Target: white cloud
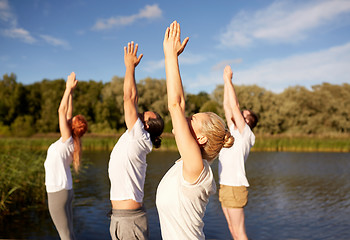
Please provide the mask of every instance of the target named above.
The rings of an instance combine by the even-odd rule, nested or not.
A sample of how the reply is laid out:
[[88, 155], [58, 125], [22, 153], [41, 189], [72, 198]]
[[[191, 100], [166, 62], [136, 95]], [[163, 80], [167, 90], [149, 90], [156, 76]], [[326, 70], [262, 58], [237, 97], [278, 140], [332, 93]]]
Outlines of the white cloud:
[[103, 30], [110, 29], [115, 27], [129, 25], [136, 21], [136, 20], [143, 19], [153, 19], [158, 18], [162, 16], [162, 10], [158, 7], [157, 3], [153, 5], [146, 5], [145, 8], [141, 9], [139, 13], [128, 16], [123, 16], [111, 17], [107, 19], [99, 19], [92, 28], [92, 30]]
[[[182, 65], [192, 65], [197, 64], [204, 61], [206, 58], [203, 56], [190, 53], [183, 52], [179, 57], [179, 64]], [[161, 69], [165, 69], [165, 66], [164, 59], [156, 61], [149, 61], [145, 63], [145, 66], [144, 71], [149, 72], [151, 73]]]
[[180, 64], [191, 65], [197, 64], [203, 62], [207, 58], [202, 55], [198, 55], [187, 52], [183, 52], [179, 57], [179, 62]]
[[[349, 71], [350, 61], [350, 42], [343, 45], [336, 46], [316, 52], [306, 53], [297, 55], [293, 55], [285, 58], [271, 59], [262, 61], [251, 67], [243, 70], [233, 68], [234, 74], [234, 83], [240, 85], [251, 85], [255, 84], [268, 90], [276, 92], [282, 92], [286, 87], [298, 85], [308, 87], [325, 82], [335, 84], [350, 83], [350, 77]], [[188, 85], [189, 89], [202, 90], [208, 88], [214, 89], [217, 84], [222, 84], [222, 69], [219, 71], [212, 71], [205, 74], [198, 75], [195, 80]], [[214, 65], [217, 66], [222, 63]]]
[[20, 27], [18, 27], [16, 14], [15, 16], [15, 13], [14, 15], [9, 5], [7, 0], [0, 0], [0, 21], [1, 21], [5, 24], [6, 28], [6, 29], [2, 30], [1, 33], [4, 36], [21, 40], [22, 41], [31, 44], [37, 41], [36, 40], [33, 36], [32, 36], [30, 32]]
[[307, 87], [324, 82], [328, 82], [334, 84], [339, 84], [350, 81], [349, 69], [350, 63], [350, 41], [347, 44], [333, 47], [321, 51], [291, 56], [283, 59], [273, 59], [264, 61], [250, 68], [236, 73], [237, 79], [240, 84], [255, 84], [277, 92], [283, 91], [288, 86], [302, 85]]
[[212, 67], [212, 70], [215, 71], [222, 71], [225, 67], [227, 65], [239, 64], [242, 63], [243, 60], [239, 58], [240, 59], [234, 59], [224, 60], [218, 63]]
[[7, 29], [3, 30], [3, 35], [8, 37], [13, 38], [19, 39], [27, 43], [32, 43], [36, 42], [36, 39], [33, 37], [31, 35], [28, 31], [22, 28], [10, 28], [12, 29]]
[[[0, 0], [0, 19], [4, 24], [5, 22], [6, 29], [4, 29], [0, 32], [3, 36], [11, 38], [18, 39], [26, 43], [32, 44], [36, 42], [37, 42], [37, 40], [29, 31], [18, 26], [19, 25], [17, 22], [17, 17], [13, 12], [9, 4], [8, 0]], [[69, 49], [70, 47], [69, 43], [64, 40], [58, 39], [48, 35], [40, 35], [40, 37], [47, 43], [53, 46], [57, 47], [62, 47], [66, 49]]]
[[156, 61], [149, 61], [145, 62], [144, 67], [141, 68], [146, 72], [147, 72], [151, 73], [161, 69], [165, 69], [165, 66], [164, 59]]
[[9, 5], [7, 0], [0, 0], [0, 20], [7, 23], [8, 24], [13, 25], [11, 26], [16, 25], [16, 19], [14, 15], [12, 13]]
[[68, 42], [64, 40], [60, 39], [47, 35], [40, 35], [41, 38], [49, 44], [55, 46], [57, 46], [62, 47], [66, 49], [70, 49], [70, 46]]
[[307, 33], [311, 30], [331, 22], [343, 14], [350, 12], [350, 1], [346, 0], [329, 0], [317, 1], [299, 2], [284, 0], [286, 1], [277, 1], [266, 8], [252, 12], [248, 12], [242, 11], [235, 16], [226, 28], [225, 32], [220, 37], [220, 45], [226, 47], [245, 46], [249, 46], [256, 40], [263, 40], [275, 42], [294, 42], [299, 41], [307, 37]]

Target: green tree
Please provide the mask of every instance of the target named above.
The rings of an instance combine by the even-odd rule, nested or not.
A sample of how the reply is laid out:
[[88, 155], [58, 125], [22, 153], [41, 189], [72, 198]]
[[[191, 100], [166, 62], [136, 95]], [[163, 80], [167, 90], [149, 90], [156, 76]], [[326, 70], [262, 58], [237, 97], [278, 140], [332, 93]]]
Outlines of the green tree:
[[25, 116], [18, 116], [15, 120], [11, 125], [11, 130], [14, 136], [27, 137], [28, 137], [34, 134], [35, 133], [35, 129], [33, 127], [34, 120], [32, 116], [28, 115], [23, 115]]
[[219, 110], [221, 107], [219, 103], [213, 100], [208, 100], [210, 101], [205, 102], [202, 107], [201, 107], [199, 112], [213, 112], [219, 115]]
[[15, 74], [11, 73], [11, 75], [5, 74], [0, 82], [0, 120], [3, 124], [8, 126], [20, 115], [26, 112], [27, 107], [27, 103], [25, 100], [25, 87], [21, 84], [16, 82], [16, 78]]
[[86, 118], [89, 124], [96, 122], [97, 114], [98, 110], [98, 106], [102, 101], [102, 90], [104, 86], [102, 82], [96, 82], [91, 80], [89, 81], [80, 81], [77, 87], [74, 91], [74, 115], [81, 114]]
[[123, 104], [123, 83], [124, 79], [116, 76], [114, 76], [110, 82], [104, 85], [101, 91], [101, 100], [96, 105], [96, 114], [95, 123], [102, 124], [109, 127], [109, 129], [118, 129], [124, 127]]
[[36, 129], [40, 132], [59, 132], [58, 117], [58, 112], [59, 105], [65, 89], [65, 79], [60, 79], [51, 81], [44, 78], [40, 85], [41, 99], [41, 109], [40, 116], [36, 123]]
[[211, 96], [207, 93], [202, 91], [203, 92], [201, 92], [197, 94], [187, 94], [186, 97], [186, 112], [189, 116], [194, 114], [200, 112], [200, 110], [205, 103], [211, 100], [210, 97]]

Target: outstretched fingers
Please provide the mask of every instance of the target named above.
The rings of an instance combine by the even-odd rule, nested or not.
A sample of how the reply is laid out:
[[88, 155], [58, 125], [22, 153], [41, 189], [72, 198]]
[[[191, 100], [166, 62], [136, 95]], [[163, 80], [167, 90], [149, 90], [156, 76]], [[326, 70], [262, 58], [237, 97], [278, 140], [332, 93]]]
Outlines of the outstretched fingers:
[[170, 29], [168, 26], [165, 32], [164, 39], [165, 40], [167, 40], [169, 37]]
[[67, 78], [67, 80], [66, 87], [74, 89], [76, 87], [78, 80], [76, 80], [76, 75], [73, 71]]
[[179, 40], [180, 42], [180, 32], [181, 32], [180, 28], [180, 24], [176, 22], [175, 26], [176, 24], [175, 29], [176, 33], [175, 34], [175, 38]]
[[174, 37], [175, 39], [176, 35], [176, 31], [177, 23], [175, 20], [171, 25], [171, 37]]
[[143, 54], [140, 54], [137, 60], [137, 63], [139, 63], [143, 56]]
[[139, 44], [135, 44], [134, 50], [134, 54], [137, 55], [138, 45]]
[[141, 55], [137, 56], [138, 48], [138, 44], [137, 44], [132, 41], [130, 42], [128, 42], [127, 46], [124, 47], [124, 62], [126, 66], [131, 66], [136, 67], [142, 58], [144, 54], [139, 54]]
[[178, 52], [178, 55], [180, 55], [184, 50], [189, 40], [189, 37], [186, 37], [183, 41], [180, 48]]

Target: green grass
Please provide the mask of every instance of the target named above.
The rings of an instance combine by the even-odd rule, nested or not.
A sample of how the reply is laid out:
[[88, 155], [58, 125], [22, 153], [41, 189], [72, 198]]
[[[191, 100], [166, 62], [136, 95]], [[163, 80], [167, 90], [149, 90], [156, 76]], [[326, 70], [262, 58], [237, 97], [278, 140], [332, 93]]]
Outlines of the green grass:
[[350, 152], [350, 137], [341, 137], [311, 136], [313, 137], [305, 136], [296, 136], [292, 137], [288, 136], [273, 136], [268, 137], [264, 136], [257, 136], [255, 144], [252, 150], [255, 151], [283, 151], [306, 152]]
[[[45, 206], [46, 200], [44, 163], [47, 149], [53, 142], [59, 138], [58, 134], [51, 135], [39, 136], [28, 138], [0, 138], [0, 217], [9, 214], [16, 213], [26, 208], [34, 206]], [[265, 136], [257, 135], [255, 144], [251, 151], [283, 151], [316, 152], [350, 152], [350, 140], [349, 136], [332, 137], [318, 136]], [[83, 150], [96, 151], [111, 151], [116, 143], [119, 136], [111, 135], [107, 136], [95, 135], [88, 135], [83, 138]], [[162, 147], [156, 151], [171, 150], [177, 150], [175, 139], [169, 134], [162, 137]]]
[[1, 151], [0, 156], [0, 183], [1, 181], [0, 190], [0, 194], [1, 198], [0, 203], [0, 210], [1, 216], [15, 213], [26, 208], [39, 205], [44, 205], [46, 196], [44, 181], [45, 179], [44, 167], [43, 165], [45, 158], [44, 152], [38, 152], [18, 150], [14, 150], [12, 151]]
[[[257, 135], [255, 144], [251, 151], [297, 151], [302, 152], [306, 151], [323, 152], [350, 152], [350, 136], [273, 136], [269, 136]], [[33, 151], [46, 151], [50, 144], [59, 138], [58, 133], [53, 135], [46, 135], [27, 138], [0, 138], [0, 151], [7, 150], [17, 149]], [[120, 135], [90, 135], [92, 134], [82, 137], [82, 142], [83, 150], [96, 151], [94, 150], [103, 151], [111, 151], [116, 143]], [[171, 134], [165, 134], [162, 138], [162, 146], [156, 151], [169, 150], [177, 150], [176, 144], [174, 138]]]

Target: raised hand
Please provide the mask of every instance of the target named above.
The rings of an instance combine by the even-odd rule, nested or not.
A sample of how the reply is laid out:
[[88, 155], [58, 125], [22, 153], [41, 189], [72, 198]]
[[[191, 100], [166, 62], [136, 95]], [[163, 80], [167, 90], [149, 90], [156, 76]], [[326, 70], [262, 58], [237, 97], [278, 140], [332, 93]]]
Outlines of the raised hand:
[[227, 81], [231, 82], [233, 75], [233, 73], [231, 67], [228, 65], [227, 65], [224, 70], [223, 77], [225, 81]]
[[182, 43], [181, 44], [180, 33], [180, 24], [175, 21], [166, 29], [166, 30], [163, 43], [163, 46], [165, 57], [173, 55], [178, 56], [182, 53], [187, 44], [189, 39], [188, 37], [184, 39]]
[[76, 78], [76, 76], [74, 72], [72, 72], [67, 78], [66, 84], [66, 88], [69, 89], [74, 90], [77, 85], [78, 81]]
[[135, 46], [133, 41], [130, 43], [129, 41], [127, 48], [125, 45], [124, 50], [124, 62], [126, 67], [134, 67], [134, 68], [138, 65], [140, 61], [143, 56], [143, 54], [140, 54], [138, 58], [137, 56], [138, 44], [135, 44]]

